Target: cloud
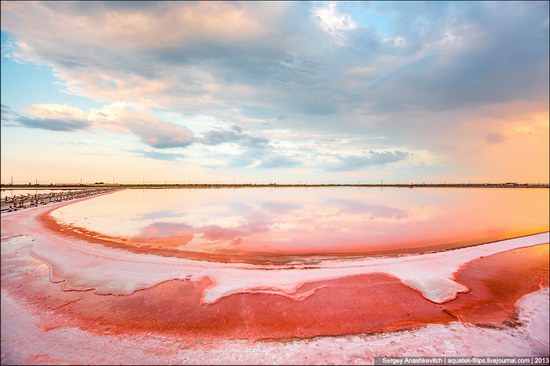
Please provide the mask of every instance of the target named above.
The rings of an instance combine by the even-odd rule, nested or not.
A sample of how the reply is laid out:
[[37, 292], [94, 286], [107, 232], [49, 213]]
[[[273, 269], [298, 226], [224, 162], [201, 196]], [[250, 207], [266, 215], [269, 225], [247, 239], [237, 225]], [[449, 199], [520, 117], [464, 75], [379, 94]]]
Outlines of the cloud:
[[161, 149], [188, 146], [193, 140], [193, 133], [187, 128], [179, 124], [163, 120], [150, 112], [141, 108], [133, 108], [124, 104], [112, 104], [99, 109], [95, 109], [85, 112], [76, 107], [58, 104], [34, 104], [27, 110], [30, 116], [16, 115], [14, 120], [24, 126], [31, 128], [37, 128], [56, 131], [70, 131], [86, 129], [92, 127], [121, 132], [127, 130], [137, 136], [146, 144], [155, 148]]
[[183, 147], [189, 145], [193, 140], [193, 135], [191, 131], [185, 127], [175, 123], [164, 121], [152, 115], [146, 115], [142, 113], [132, 113], [127, 118], [126, 125], [131, 132], [140, 137], [142, 141], [152, 147], [162, 149], [166, 148]]
[[20, 116], [17, 117], [17, 122], [26, 127], [57, 131], [69, 131], [80, 130], [88, 128], [91, 124], [87, 119], [86, 114], [79, 109], [68, 105], [58, 104], [35, 104], [30, 107], [28, 111], [32, 117]]
[[80, 109], [69, 105], [61, 104], [33, 104], [27, 110], [27, 115], [23, 115], [12, 111], [10, 107], [3, 105], [3, 110], [6, 109], [13, 117], [15, 121], [27, 127], [61, 131], [69, 131], [87, 128], [91, 125], [87, 118], [87, 115]]
[[38, 118], [44, 119], [75, 120], [83, 121], [87, 119], [86, 115], [83, 111], [76, 107], [65, 104], [33, 104], [28, 110], [32, 115]]
[[[146, 110], [135, 108], [122, 103], [116, 103], [99, 108], [91, 109], [88, 113], [74, 106], [54, 104], [34, 104], [27, 111], [30, 116], [15, 115], [8, 106], [2, 105], [4, 115], [13, 114], [14, 121], [26, 127], [46, 129], [56, 131], [70, 131], [83, 129], [96, 128], [117, 132], [123, 132], [128, 131], [141, 139], [143, 143], [157, 150], [186, 147], [192, 144], [208, 147], [213, 147], [223, 144], [234, 144], [245, 150], [238, 155], [231, 158], [228, 165], [235, 167], [248, 166], [254, 164], [261, 168], [274, 168], [299, 165], [297, 161], [286, 157], [277, 155], [267, 138], [255, 136], [244, 132], [242, 126], [234, 125], [227, 129], [218, 129], [206, 131], [203, 135], [195, 138], [190, 130], [179, 124], [163, 120]], [[175, 161], [185, 159], [187, 155], [179, 152], [163, 152], [155, 150], [142, 150], [131, 150], [137, 155], [156, 160]]]
[[160, 152], [152, 150], [151, 151], [141, 150], [135, 150], [131, 152], [133, 152], [141, 156], [152, 159], [158, 160], [169, 161], [173, 161], [180, 160], [184, 158], [185, 158], [185, 154], [177, 153], [168, 153]]
[[275, 168], [285, 168], [298, 166], [303, 164], [295, 159], [293, 159], [283, 156], [270, 156], [263, 159], [258, 166], [260, 168], [270, 169]]
[[344, 156], [338, 157], [339, 162], [335, 164], [327, 166], [325, 170], [332, 171], [346, 171], [359, 169], [367, 167], [384, 165], [405, 160], [411, 156], [410, 152], [398, 151], [382, 151], [380, 152], [372, 151], [365, 155]]
[[[207, 131], [203, 135], [196, 138], [194, 142], [207, 146], [217, 146], [223, 144], [232, 144], [236, 145], [240, 148], [236, 154], [227, 154], [229, 158], [221, 164], [208, 165], [213, 168], [228, 167], [234, 168], [249, 167], [264, 169], [287, 168], [289, 167], [302, 166], [304, 162], [297, 158], [288, 156], [289, 152], [274, 144], [272, 140], [264, 137], [254, 136], [248, 133], [243, 132], [243, 128], [237, 125], [233, 125], [228, 129], [220, 129]], [[226, 154], [228, 149], [225, 149]]]
[[[165, 108], [193, 115], [207, 110], [216, 117], [238, 116], [230, 110], [257, 111], [267, 123], [272, 115], [340, 115], [346, 112], [367, 107], [370, 114], [382, 114], [397, 110], [438, 110], [450, 108], [464, 108], [491, 103], [530, 99], [547, 99], [548, 51], [547, 3], [481, 3], [385, 4], [379, 15], [391, 20], [391, 34], [374, 32], [372, 27], [340, 9], [345, 7], [335, 3], [205, 3], [170, 2], [139, 6], [97, 3], [15, 3], [2, 3], [2, 27], [16, 37], [13, 58], [49, 64], [68, 91], [108, 103], [125, 102], [137, 103], [148, 108]], [[345, 36], [346, 42], [338, 47], [333, 47], [331, 39]], [[348, 70], [375, 70], [361, 76]]]
[[[253, 7], [245, 7], [229, 3], [202, 2], [182, 4], [173, 3], [157, 4], [150, 4], [145, 9], [131, 5], [123, 6], [106, 3], [53, 5], [48, 3], [39, 3], [22, 6], [16, 3], [2, 3], [2, 10], [11, 14], [13, 18], [5, 17], [6, 28], [17, 26], [29, 32], [35, 27], [48, 27], [54, 39], [60, 37], [71, 42], [72, 45], [84, 43], [87, 47], [98, 47], [109, 43], [114, 47], [148, 47], [155, 48], [193, 42], [215, 38], [221, 41], [240, 41], [245, 39], [262, 37], [266, 31], [266, 23], [257, 17]], [[94, 35], [84, 40], [79, 40], [77, 34], [67, 34], [65, 26], [73, 29], [82, 34]], [[66, 24], [55, 24], [62, 19]], [[153, 12], [154, 17], [149, 16]]]
[[65, 119], [36, 118], [20, 117], [18, 120], [19, 123], [27, 127], [36, 128], [55, 131], [72, 131], [86, 129], [89, 125], [88, 121]]
[[357, 25], [349, 15], [341, 12], [336, 9], [336, 3], [332, 2], [320, 6], [314, 10], [314, 16], [320, 27], [334, 37], [338, 39], [341, 37], [343, 32], [355, 29]]
[[15, 126], [19, 125], [15, 122], [19, 116], [19, 114], [14, 111], [8, 106], [4, 104], [1, 104], [1, 108], [0, 121], [3, 127], [4, 126]]
[[2, 104], [1, 105], [1, 114], [4, 115], [8, 115], [12, 113], [12, 111], [10, 107], [6, 105]]
[[134, 108], [122, 103], [107, 106], [101, 109], [94, 109], [89, 113], [89, 117], [94, 126], [107, 129], [115, 130], [128, 130], [139, 138], [146, 144], [152, 147], [160, 149], [179, 147], [184, 147], [193, 142], [193, 134], [187, 127], [173, 122], [163, 120], [152, 113], [142, 108]]
[[246, 133], [243, 133], [242, 127], [235, 125], [229, 129], [225, 130], [214, 130], [208, 131], [201, 137], [196, 140], [205, 145], [218, 145], [224, 143], [238, 143], [244, 146], [251, 147], [261, 147], [265, 145], [269, 142], [267, 139], [259, 137], [254, 137]]
[[373, 106], [381, 111], [394, 109], [421, 110], [444, 110], [470, 107], [514, 100], [548, 99], [548, 86], [545, 81], [548, 77], [548, 32], [543, 29], [542, 25], [548, 5], [506, 4], [494, 5], [478, 3], [465, 6], [457, 6], [450, 4], [435, 4], [427, 9], [420, 7], [411, 12], [401, 11], [397, 20], [402, 24], [410, 24], [414, 18], [419, 19], [419, 12], [424, 12], [423, 16], [432, 18], [429, 22], [430, 32], [423, 35], [402, 27], [407, 34], [407, 50], [417, 56], [390, 70], [374, 85], [376, 101]]

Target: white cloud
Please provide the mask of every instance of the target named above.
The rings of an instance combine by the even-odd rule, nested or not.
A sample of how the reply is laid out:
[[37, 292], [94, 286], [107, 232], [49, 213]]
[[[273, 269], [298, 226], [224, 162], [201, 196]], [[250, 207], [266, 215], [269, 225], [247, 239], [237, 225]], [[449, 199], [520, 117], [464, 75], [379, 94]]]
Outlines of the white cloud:
[[87, 119], [86, 113], [79, 109], [79, 108], [64, 104], [35, 104], [28, 108], [28, 112], [34, 117], [42, 119], [57, 119], [78, 120], [83, 121]]
[[341, 41], [343, 37], [343, 33], [357, 28], [357, 24], [352, 19], [350, 15], [337, 11], [335, 2], [331, 2], [323, 6], [319, 7], [314, 10], [314, 15], [318, 24], [322, 29], [330, 34], [336, 39]]
[[187, 128], [179, 124], [163, 120], [145, 109], [132, 107], [123, 103], [117, 103], [98, 109], [92, 109], [87, 113], [74, 106], [55, 104], [34, 104], [27, 110], [31, 117], [19, 116], [19, 122], [27, 127], [66, 131], [91, 127], [99, 128], [121, 132], [127, 130], [131, 132], [151, 147], [160, 148], [183, 147], [193, 142], [193, 133]]

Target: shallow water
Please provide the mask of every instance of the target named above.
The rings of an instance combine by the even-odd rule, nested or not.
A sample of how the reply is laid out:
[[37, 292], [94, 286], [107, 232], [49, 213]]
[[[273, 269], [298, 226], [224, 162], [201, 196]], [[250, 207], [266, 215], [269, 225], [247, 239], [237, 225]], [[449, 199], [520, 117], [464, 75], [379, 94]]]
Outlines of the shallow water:
[[252, 253], [277, 256], [322, 256], [394, 254], [428, 251], [475, 244], [540, 232], [548, 231], [549, 211], [548, 207], [549, 189], [443, 189], [419, 188], [413, 189], [387, 188], [340, 187], [336, 188], [278, 188], [126, 190], [65, 206], [50, 213], [54, 219], [77, 230], [134, 246], [177, 249], [208, 253], [246, 255]]

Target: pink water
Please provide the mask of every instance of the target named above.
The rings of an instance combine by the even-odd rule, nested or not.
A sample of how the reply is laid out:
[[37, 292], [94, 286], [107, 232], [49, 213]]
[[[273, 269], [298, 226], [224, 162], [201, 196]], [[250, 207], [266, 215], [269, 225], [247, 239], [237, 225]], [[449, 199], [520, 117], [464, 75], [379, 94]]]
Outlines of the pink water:
[[549, 211], [548, 207], [549, 189], [384, 189], [349, 187], [345, 188], [279, 188], [127, 190], [62, 207], [50, 214], [59, 225], [89, 236], [97, 236], [133, 247], [140, 247], [198, 252], [208, 254], [228, 254], [245, 257], [258, 254], [279, 257], [362, 255], [421, 252], [493, 241], [540, 232], [548, 231]]

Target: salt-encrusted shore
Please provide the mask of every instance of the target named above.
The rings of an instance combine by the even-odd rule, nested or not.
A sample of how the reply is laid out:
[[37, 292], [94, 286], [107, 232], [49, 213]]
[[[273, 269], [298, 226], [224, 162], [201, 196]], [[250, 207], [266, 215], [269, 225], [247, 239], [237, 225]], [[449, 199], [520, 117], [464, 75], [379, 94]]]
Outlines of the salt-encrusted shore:
[[[543, 356], [548, 355], [548, 270], [542, 261], [536, 268], [547, 271], [534, 279], [530, 274], [533, 270], [518, 263], [517, 273], [526, 273], [532, 287], [517, 291], [531, 292], [509, 306], [510, 298], [493, 299], [475, 286], [484, 281], [469, 278], [483, 271], [501, 281], [503, 275], [490, 272], [499, 268], [497, 258], [508, 258], [526, 253], [538, 261], [548, 251], [548, 233], [444, 252], [393, 258], [325, 261], [310, 268], [287, 268], [190, 260], [133, 253], [92, 243], [43, 228], [37, 218], [55, 205], [2, 215], [2, 363], [199, 363], [203, 364], [282, 363], [371, 363], [374, 356]], [[397, 311], [402, 318], [390, 319], [377, 327], [346, 328], [327, 318], [326, 331], [311, 323], [312, 317], [344, 285], [342, 312], [359, 296], [373, 307], [387, 295], [387, 300], [373, 316], [360, 320], [358, 316], [373, 309], [357, 307], [346, 316], [349, 323], [365, 321]], [[304, 313], [304, 330], [273, 315], [275, 310], [258, 305], [260, 301], [277, 302], [282, 310], [298, 310]], [[197, 324], [201, 319], [185, 318], [190, 312], [211, 316], [208, 311], [225, 313], [221, 318], [211, 317], [212, 328], [188, 329], [190, 323]], [[272, 323], [280, 323], [280, 331], [267, 328], [260, 316], [273, 316]], [[503, 302], [493, 305], [504, 313], [492, 318], [491, 300]], [[466, 298], [488, 296], [485, 302], [467, 303]], [[192, 299], [197, 303], [186, 304], [182, 298], [196, 293], [201, 295]], [[439, 302], [454, 306], [444, 308], [446, 319], [434, 313], [442, 309]], [[365, 334], [375, 330], [409, 329], [375, 334]], [[254, 341], [271, 335], [280, 340]], [[222, 323], [235, 318], [235, 323], [224, 328]], [[423, 308], [430, 309], [416, 317], [414, 312]], [[404, 308], [397, 300], [411, 301]], [[309, 315], [307, 309], [315, 304], [319, 304]], [[134, 294], [121, 296], [95, 295], [100, 294]], [[482, 271], [475, 269], [475, 263], [481, 263]], [[175, 329], [167, 327], [165, 323], [173, 322]], [[50, 282], [50, 265], [52, 279], [62, 284]], [[151, 306], [165, 296], [164, 302]], [[186, 332], [178, 334], [180, 325]], [[326, 337], [322, 334], [334, 334], [338, 336]], [[482, 323], [483, 328], [470, 323]], [[523, 278], [511, 279], [522, 283]], [[236, 333], [227, 333], [234, 327]], [[539, 283], [538, 277], [547, 279]]]
[[125, 335], [95, 334], [72, 327], [57, 328], [46, 332], [40, 325], [43, 314], [36, 311], [33, 306], [13, 297], [6, 291], [2, 290], [2, 364], [50, 364], [54, 363], [85, 364], [89, 363], [100, 364], [331, 364], [373, 364], [374, 357], [421, 356], [501, 356], [505, 357], [548, 356], [548, 334], [549, 292], [547, 287], [518, 300], [520, 326], [512, 328], [490, 329], [456, 322], [446, 325], [428, 325], [412, 330], [366, 335], [326, 337], [280, 342], [255, 342], [244, 340], [230, 340], [189, 345], [178, 338], [159, 334], [131, 334]]

